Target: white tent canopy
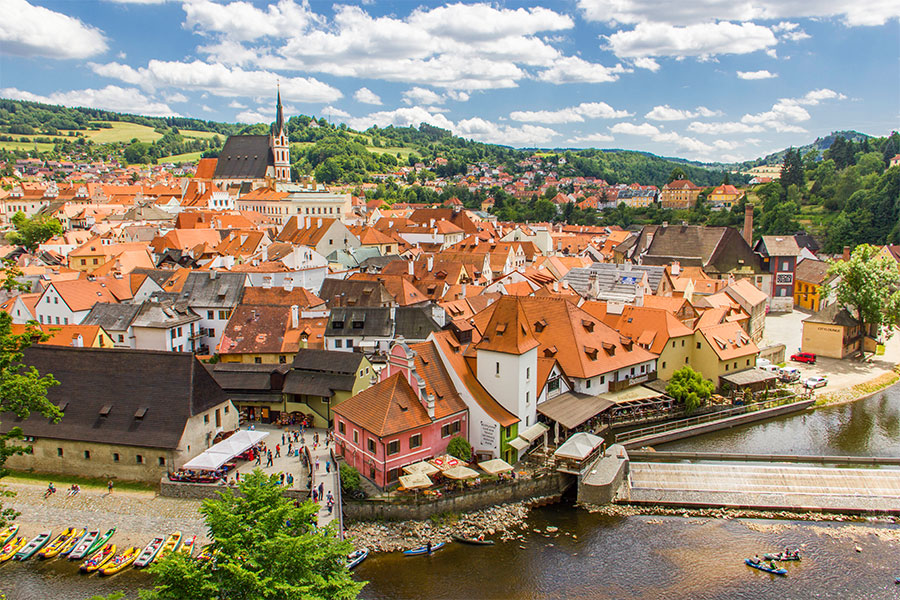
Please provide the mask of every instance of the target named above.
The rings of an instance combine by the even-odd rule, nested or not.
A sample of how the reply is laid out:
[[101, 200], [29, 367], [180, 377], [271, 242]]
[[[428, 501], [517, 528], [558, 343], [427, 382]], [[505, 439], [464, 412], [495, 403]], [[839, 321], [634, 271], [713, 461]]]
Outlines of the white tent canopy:
[[579, 460], [583, 460], [589, 456], [593, 451], [603, 443], [603, 438], [586, 432], [580, 432], [573, 435], [561, 446], [555, 451], [554, 456], [558, 458], [565, 458]]
[[412, 489], [425, 488], [429, 487], [433, 484], [430, 478], [425, 474], [420, 472], [408, 475], [403, 475], [399, 477], [400, 484], [407, 489]]
[[531, 444], [549, 430], [549, 427], [543, 423], [538, 422], [519, 434], [519, 436]]
[[224, 440], [215, 444], [194, 458], [183, 465], [183, 469], [195, 470], [214, 471], [236, 456], [246, 451], [268, 436], [270, 432], [241, 430]]
[[482, 462], [478, 464], [478, 467], [489, 474], [497, 474], [507, 472], [513, 470], [513, 467], [503, 460], [498, 458]]
[[440, 472], [438, 468], [426, 461], [423, 461], [415, 463], [402, 467], [404, 472], [411, 475], [414, 474], [421, 473], [427, 476]]

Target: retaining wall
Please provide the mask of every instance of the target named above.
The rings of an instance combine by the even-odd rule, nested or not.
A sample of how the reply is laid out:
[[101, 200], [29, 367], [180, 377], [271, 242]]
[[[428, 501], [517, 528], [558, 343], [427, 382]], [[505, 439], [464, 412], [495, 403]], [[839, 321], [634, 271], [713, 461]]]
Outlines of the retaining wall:
[[[219, 499], [218, 492], [228, 489], [230, 486], [215, 484], [173, 482], [165, 478], [160, 483], [160, 490], [159, 494], [164, 497], [182, 498], [189, 499]], [[282, 493], [288, 498], [304, 500], [308, 499], [310, 495], [308, 490], [291, 489], [287, 489]], [[235, 493], [239, 493], [236, 487], [230, 487]]]
[[391, 503], [372, 500], [364, 501], [345, 501], [343, 512], [344, 520], [423, 520], [433, 515], [450, 512], [461, 513], [476, 511], [491, 506], [519, 501], [531, 498], [554, 496], [561, 496], [564, 491], [576, 483], [575, 477], [564, 473], [553, 473], [536, 479], [520, 480], [503, 485], [480, 490], [476, 489], [464, 494], [425, 502]]

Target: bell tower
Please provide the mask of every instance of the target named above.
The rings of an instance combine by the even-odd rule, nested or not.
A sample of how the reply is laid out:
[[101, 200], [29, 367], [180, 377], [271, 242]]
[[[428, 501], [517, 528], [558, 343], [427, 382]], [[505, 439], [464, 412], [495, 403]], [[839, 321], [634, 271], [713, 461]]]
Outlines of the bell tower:
[[277, 94], [277, 106], [276, 119], [272, 127], [270, 142], [274, 158], [275, 182], [291, 182], [290, 166], [289, 143], [286, 132], [279, 86]]

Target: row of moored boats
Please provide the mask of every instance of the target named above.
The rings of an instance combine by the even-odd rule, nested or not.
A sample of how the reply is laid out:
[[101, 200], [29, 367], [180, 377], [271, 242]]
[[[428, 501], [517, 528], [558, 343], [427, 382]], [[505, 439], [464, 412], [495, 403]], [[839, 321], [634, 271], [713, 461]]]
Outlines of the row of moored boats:
[[[120, 547], [110, 541], [116, 530], [115, 526], [105, 532], [71, 527], [54, 536], [51, 530], [42, 532], [30, 540], [23, 535], [19, 535], [19, 525], [13, 525], [0, 531], [0, 563], [12, 560], [27, 560], [35, 556], [40, 559], [49, 559], [59, 557], [83, 561], [79, 568], [82, 573], [97, 572], [101, 575], [113, 575], [129, 567], [145, 568], [169, 553], [179, 552], [189, 557], [193, 556], [197, 536], [185, 537], [179, 531], [166, 536], [157, 536], [142, 549], [134, 546]], [[206, 546], [197, 557], [198, 560], [211, 560], [213, 548]]]

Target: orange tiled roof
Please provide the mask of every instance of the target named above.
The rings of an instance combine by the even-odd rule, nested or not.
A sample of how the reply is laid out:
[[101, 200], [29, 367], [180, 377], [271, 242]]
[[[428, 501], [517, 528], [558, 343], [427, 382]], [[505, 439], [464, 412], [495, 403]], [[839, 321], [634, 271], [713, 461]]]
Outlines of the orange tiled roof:
[[333, 411], [378, 437], [383, 437], [427, 425], [432, 422], [425, 408], [410, 385], [403, 373], [399, 372], [333, 407]]
[[738, 358], [758, 353], [759, 349], [739, 324], [732, 322], [726, 322], [721, 324], [697, 327], [699, 332], [722, 361]]

